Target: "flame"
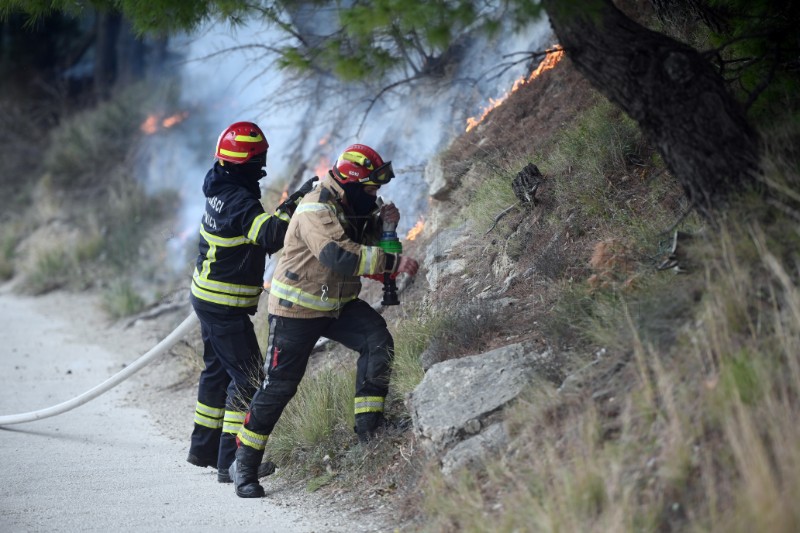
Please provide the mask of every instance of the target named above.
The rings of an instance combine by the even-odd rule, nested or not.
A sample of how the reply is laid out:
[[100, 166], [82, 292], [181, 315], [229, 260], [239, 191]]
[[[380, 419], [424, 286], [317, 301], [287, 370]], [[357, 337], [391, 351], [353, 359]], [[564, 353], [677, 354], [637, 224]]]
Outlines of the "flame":
[[141, 131], [147, 135], [151, 135], [155, 133], [158, 129], [158, 116], [150, 114], [140, 127]]
[[564, 50], [556, 46], [551, 50], [547, 51], [544, 58], [533, 72], [526, 78], [524, 76], [516, 80], [511, 89], [497, 99], [489, 98], [489, 105], [485, 107], [480, 117], [471, 117], [467, 119], [466, 131], [469, 132], [484, 120], [491, 111], [503, 104], [508, 97], [522, 86], [531, 82], [539, 76], [542, 72], [554, 68], [564, 56]]
[[279, 203], [281, 203], [285, 201], [288, 197], [289, 196], [288, 189], [288, 185], [283, 191], [280, 198]]
[[144, 134], [149, 135], [155, 134], [157, 132], [161, 129], [167, 129], [172, 127], [186, 119], [189, 115], [189, 111], [183, 111], [164, 117], [163, 113], [153, 113], [149, 115], [141, 125], [140, 129]]
[[165, 128], [169, 128], [181, 122], [188, 117], [189, 113], [185, 111], [171, 115], [162, 120], [162, 126]]
[[329, 133], [328, 133], [321, 139], [320, 140], [318, 143], [319, 146], [323, 146], [327, 145], [330, 139], [331, 134]]
[[418, 235], [423, 231], [425, 224], [425, 220], [423, 216], [420, 216], [420, 218], [417, 222], [409, 231], [406, 236], [406, 240], [411, 241], [415, 240]]

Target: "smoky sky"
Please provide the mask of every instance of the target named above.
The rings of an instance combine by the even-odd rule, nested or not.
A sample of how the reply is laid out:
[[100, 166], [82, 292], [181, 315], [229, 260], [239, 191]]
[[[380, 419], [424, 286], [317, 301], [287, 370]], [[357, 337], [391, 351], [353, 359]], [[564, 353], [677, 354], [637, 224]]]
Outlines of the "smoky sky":
[[465, 130], [466, 118], [478, 115], [491, 98], [497, 98], [530, 69], [523, 62], [500, 73], [496, 66], [515, 52], [542, 50], [554, 43], [550, 27], [544, 19], [520, 32], [502, 32], [497, 39], [474, 38], [464, 46], [459, 62], [450, 69], [446, 77], [403, 84], [375, 99], [381, 88], [405, 75], [399, 72], [390, 80], [370, 80], [362, 84], [345, 84], [329, 76], [296, 76], [277, 68], [274, 56], [263, 47], [281, 45], [282, 34], [254, 19], [236, 27], [220, 23], [209, 25], [191, 34], [172, 39], [170, 46], [176, 61], [172, 71], [179, 78], [180, 94], [175, 111], [187, 112], [189, 117], [175, 127], [157, 132], [145, 147], [146, 181], [153, 187], [168, 187], [179, 191], [184, 204], [176, 234], [194, 237], [203, 207], [202, 180], [213, 161], [213, 151], [218, 135], [229, 124], [243, 120], [256, 122], [265, 131], [270, 145], [266, 176], [261, 185], [266, 188], [296, 187], [302, 181], [327, 168], [347, 145], [358, 142], [372, 146], [387, 160], [391, 160], [398, 176], [379, 192], [382, 197], [397, 204], [403, 216], [397, 232], [402, 236], [428, 211], [428, 186], [424, 179], [424, 169], [429, 159]]

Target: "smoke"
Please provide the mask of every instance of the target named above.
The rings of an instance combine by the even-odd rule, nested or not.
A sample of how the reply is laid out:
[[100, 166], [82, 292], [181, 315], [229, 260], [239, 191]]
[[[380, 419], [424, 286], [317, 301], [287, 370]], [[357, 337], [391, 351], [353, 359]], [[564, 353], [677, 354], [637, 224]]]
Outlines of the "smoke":
[[428, 187], [424, 179], [424, 169], [429, 159], [465, 130], [466, 119], [479, 113], [488, 100], [505, 92], [516, 79], [530, 71], [530, 65], [519, 64], [505, 70], [496, 68], [509, 53], [546, 49], [553, 36], [545, 18], [519, 33], [505, 32], [497, 39], [475, 38], [460, 47], [460, 59], [448, 67], [446, 76], [400, 84], [376, 97], [381, 89], [400, 78], [382, 83], [344, 84], [328, 76], [294, 76], [277, 68], [270, 47], [278, 45], [284, 35], [254, 19], [235, 27], [224, 24], [210, 25], [195, 33], [172, 40], [171, 52], [182, 60], [175, 65], [180, 79], [180, 108], [190, 114], [180, 125], [152, 136], [155, 150], [147, 150], [146, 179], [151, 186], [164, 186], [180, 191], [183, 203], [178, 234], [195, 237], [204, 205], [201, 187], [204, 176], [213, 163], [213, 151], [219, 133], [231, 123], [244, 120], [256, 122], [265, 131], [270, 145], [266, 176], [261, 185], [267, 187], [297, 186], [320, 170], [327, 169], [344, 148], [355, 141], [371, 146], [394, 165], [397, 177], [380, 191], [383, 198], [396, 204], [403, 215], [397, 232], [403, 236], [427, 212]]

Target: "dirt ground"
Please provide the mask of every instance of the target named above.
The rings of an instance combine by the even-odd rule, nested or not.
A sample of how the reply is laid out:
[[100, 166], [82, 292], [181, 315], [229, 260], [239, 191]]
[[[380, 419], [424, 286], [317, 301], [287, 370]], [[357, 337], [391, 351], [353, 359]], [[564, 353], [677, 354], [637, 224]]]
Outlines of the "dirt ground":
[[[179, 499], [189, 498], [188, 493], [196, 490], [208, 499], [208, 491], [220, 494], [218, 503], [222, 514], [230, 513], [231, 524], [241, 524], [251, 507], [257, 509], [264, 526], [288, 523], [282, 518], [284, 509], [292, 524], [291, 530], [304, 532], [349, 531], [377, 532], [397, 530], [388, 509], [362, 504], [346, 493], [309, 492], [302, 486], [290, 483], [278, 473], [262, 481], [268, 496], [260, 503], [235, 497], [231, 486], [217, 483], [215, 469], [199, 469], [184, 462], [192, 427], [197, 382], [200, 366], [192, 344], [195, 332], [165, 356], [135, 374], [118, 388], [72, 411], [74, 417], [94, 403], [111, 403], [109, 410], [143, 409], [148, 435], [136, 434], [142, 441], [141, 446], [131, 443], [129, 436], [120, 439], [139, 449], [140, 460], [147, 462], [147, 454], [153, 453], [153, 464], [165, 463], [157, 479], [178, 484], [178, 479], [198, 478], [188, 486], [168, 489]], [[34, 317], [22, 322], [33, 330], [19, 348], [5, 344], [0, 350], [10, 350], [2, 357], [7, 360], [21, 353], [52, 353], [57, 358], [61, 347], [78, 343], [73, 363], [80, 361], [81, 346], [86, 346], [85, 353], [95, 350], [113, 355], [114, 362], [106, 361], [88, 378], [87, 384], [96, 385], [152, 348], [190, 313], [189, 305], [180, 305], [154, 317], [135, 320], [110, 321], [99, 308], [97, 299], [94, 295], [54, 292], [36, 298], [13, 294], [13, 286], [2, 286], [0, 290], [0, 308], [9, 316], [19, 315], [22, 311], [35, 313]], [[30, 514], [16, 507], [10, 498], [3, 504], [2, 515], [19, 517], [21, 527]], [[17, 375], [22, 382], [43, 361], [36, 357], [28, 357]], [[26, 406], [14, 404], [25, 400], [15, 398], [3, 403], [2, 415], [25, 411]], [[0, 433], [12, 446], [20, 431], [28, 431], [23, 423]], [[108, 412], [103, 431], [104, 438], [113, 440], [114, 412]], [[51, 387], [41, 402], [56, 404], [66, 397]], [[36, 335], [44, 323], [57, 325], [55, 332]], [[52, 387], [72, 381], [73, 372], [67, 372]], [[46, 419], [68, 425], [67, 415]], [[35, 421], [37, 427], [49, 428], [52, 422]], [[118, 466], [96, 464], [98, 471]], [[36, 504], [26, 499], [26, 509], [31, 510]], [[260, 523], [254, 514], [246, 520]], [[58, 446], [58, 434], [54, 434], [54, 445]], [[60, 337], [62, 331], [68, 337], [67, 341]], [[78, 431], [83, 429], [76, 426], [67, 429]], [[53, 488], [52, 478], [45, 486]], [[47, 515], [58, 512], [48, 508]], [[172, 467], [175, 475], [169, 480]], [[74, 508], [64, 510], [74, 514]], [[77, 501], [78, 496], [68, 498]]]

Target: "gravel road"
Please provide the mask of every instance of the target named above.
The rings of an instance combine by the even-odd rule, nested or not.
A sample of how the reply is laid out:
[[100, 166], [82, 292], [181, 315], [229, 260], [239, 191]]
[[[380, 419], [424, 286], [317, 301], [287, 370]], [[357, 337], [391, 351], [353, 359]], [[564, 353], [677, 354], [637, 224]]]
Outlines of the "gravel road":
[[[149, 386], [139, 374], [111, 391], [67, 413], [47, 419], [0, 428], [0, 455], [3, 459], [3, 473], [0, 488], [0, 532], [45, 531], [215, 531], [326, 532], [393, 531], [384, 517], [346, 504], [290, 487], [276, 475], [266, 480], [267, 498], [251, 500], [236, 498], [231, 485], [217, 483], [215, 469], [200, 469], [185, 462], [193, 405], [190, 391], [171, 396]], [[35, 298], [15, 295], [3, 288], [0, 292], [0, 416], [45, 408], [73, 398], [107, 379], [159, 341], [152, 332], [109, 325], [88, 296], [57, 293]], [[135, 400], [162, 394], [158, 410], [148, 409], [148, 403]], [[165, 422], [166, 413], [173, 413], [175, 424]], [[163, 428], [176, 428], [170, 435]]]

